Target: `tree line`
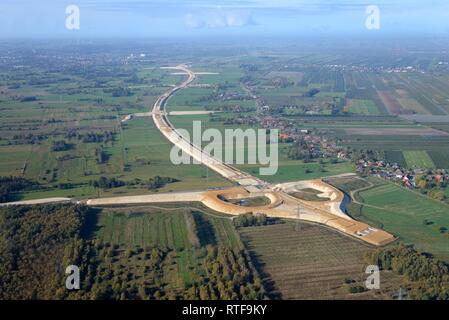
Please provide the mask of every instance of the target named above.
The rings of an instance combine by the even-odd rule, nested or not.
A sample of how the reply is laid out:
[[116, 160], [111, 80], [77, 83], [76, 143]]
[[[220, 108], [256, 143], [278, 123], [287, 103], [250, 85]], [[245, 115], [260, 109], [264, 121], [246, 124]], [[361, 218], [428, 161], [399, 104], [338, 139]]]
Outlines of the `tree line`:
[[12, 176], [8, 177], [3, 175], [0, 179], [0, 203], [8, 202], [16, 200], [16, 193], [22, 191], [29, 190], [38, 185], [36, 182], [20, 177], [16, 177]]
[[106, 190], [109, 189], [117, 188], [125, 186], [134, 186], [138, 185], [147, 187], [150, 190], [156, 190], [163, 187], [168, 184], [173, 183], [181, 181], [175, 178], [167, 177], [155, 176], [154, 178], [150, 178], [147, 182], [140, 179], [135, 179], [131, 181], [124, 181], [113, 177], [111, 178], [102, 176], [96, 180], [92, 180], [89, 184], [95, 188]]
[[234, 225], [237, 227], [247, 227], [264, 226], [279, 223], [279, 220], [272, 218], [267, 217], [267, 215], [263, 214], [256, 214], [250, 213], [248, 214], [243, 214], [238, 216], [233, 219]]

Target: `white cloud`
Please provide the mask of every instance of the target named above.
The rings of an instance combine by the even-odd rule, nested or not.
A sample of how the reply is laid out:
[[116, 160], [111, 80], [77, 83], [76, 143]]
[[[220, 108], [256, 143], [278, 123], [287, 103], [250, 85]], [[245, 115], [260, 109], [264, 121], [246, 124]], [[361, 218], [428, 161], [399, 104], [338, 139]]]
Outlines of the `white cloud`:
[[244, 11], [228, 10], [223, 10], [219, 8], [215, 10], [210, 10], [199, 13], [194, 14], [190, 13], [185, 16], [185, 23], [187, 27], [192, 28], [237, 28], [255, 24], [253, 20], [252, 15], [248, 12]]
[[185, 23], [187, 27], [195, 29], [204, 27], [204, 22], [193, 15], [189, 13], [185, 17]]

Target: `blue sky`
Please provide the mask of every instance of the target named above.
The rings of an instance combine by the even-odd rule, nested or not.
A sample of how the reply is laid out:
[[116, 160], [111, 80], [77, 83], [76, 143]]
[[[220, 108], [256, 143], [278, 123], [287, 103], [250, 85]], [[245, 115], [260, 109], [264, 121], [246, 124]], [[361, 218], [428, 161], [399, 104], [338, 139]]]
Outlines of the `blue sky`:
[[[222, 36], [307, 35], [368, 35], [372, 34], [417, 35], [425, 34], [440, 35], [449, 35], [449, 0], [443, 0], [279, 0], [224, 0], [220, 1], [208, 0], [75, 0], [0, 0], [0, 38], [91, 37], [142, 37], [207, 36], [218, 37]], [[65, 28], [65, 8], [73, 3], [81, 9], [81, 30], [69, 31]], [[376, 31], [366, 29], [365, 22], [367, 16], [365, 10], [368, 5], [378, 5], [381, 11], [381, 29]]]

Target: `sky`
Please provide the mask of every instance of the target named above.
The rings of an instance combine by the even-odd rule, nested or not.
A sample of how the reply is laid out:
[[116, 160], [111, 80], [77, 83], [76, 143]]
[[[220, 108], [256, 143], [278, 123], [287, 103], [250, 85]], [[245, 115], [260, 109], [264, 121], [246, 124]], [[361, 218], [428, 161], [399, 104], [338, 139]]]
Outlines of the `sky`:
[[[373, 35], [449, 35], [449, 0], [220, 0], [92, 0], [0, 0], [0, 38], [18, 38], [125, 37], [133, 38], [146, 37], [182, 37], [269, 36], [287, 36], [292, 35], [315, 36], [326, 35], [330, 36]], [[70, 5], [75, 5], [80, 9], [79, 29], [67, 30], [66, 23], [68, 16], [65, 9]], [[379, 28], [366, 28], [366, 21], [370, 18], [366, 8], [373, 5], [379, 7]]]

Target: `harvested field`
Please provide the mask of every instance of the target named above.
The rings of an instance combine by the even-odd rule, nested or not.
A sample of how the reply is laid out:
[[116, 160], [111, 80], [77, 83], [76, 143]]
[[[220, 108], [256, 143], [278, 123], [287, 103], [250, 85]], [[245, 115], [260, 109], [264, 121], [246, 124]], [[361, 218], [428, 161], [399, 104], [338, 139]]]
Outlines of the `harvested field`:
[[285, 71], [271, 71], [267, 76], [267, 78], [271, 79], [280, 77], [281, 78], [285, 78], [295, 83], [295, 84], [299, 84], [303, 79], [304, 78], [304, 74], [303, 72]]
[[414, 113], [410, 110], [405, 110], [402, 106], [398, 101], [390, 92], [384, 91], [378, 91], [377, 93], [390, 114], [395, 115], [406, 114], [410, 114]]
[[417, 101], [415, 99], [405, 98], [399, 98], [398, 101], [403, 108], [407, 110], [411, 110], [414, 113], [426, 115], [428, 115], [431, 113]]
[[401, 115], [400, 117], [407, 120], [412, 121], [414, 121], [422, 123], [449, 123], [449, 116], [445, 115]]
[[423, 137], [425, 136], [442, 137], [449, 136], [449, 133], [430, 128], [347, 128], [345, 130], [346, 134], [351, 135], [359, 135], [382, 136], [419, 136]]
[[[264, 279], [273, 298], [294, 299], [389, 299], [393, 288], [398, 285], [400, 278], [394, 277], [389, 273], [384, 273], [385, 285], [382, 290], [353, 294], [349, 293], [350, 286], [361, 285], [366, 278], [363, 257], [364, 253], [372, 249], [368, 246], [338, 233], [319, 226], [301, 223], [299, 230], [295, 222], [288, 222], [284, 224], [261, 227], [243, 228], [239, 231], [243, 240], [250, 251]], [[350, 279], [355, 282], [349, 285], [345, 283], [345, 279]]]

